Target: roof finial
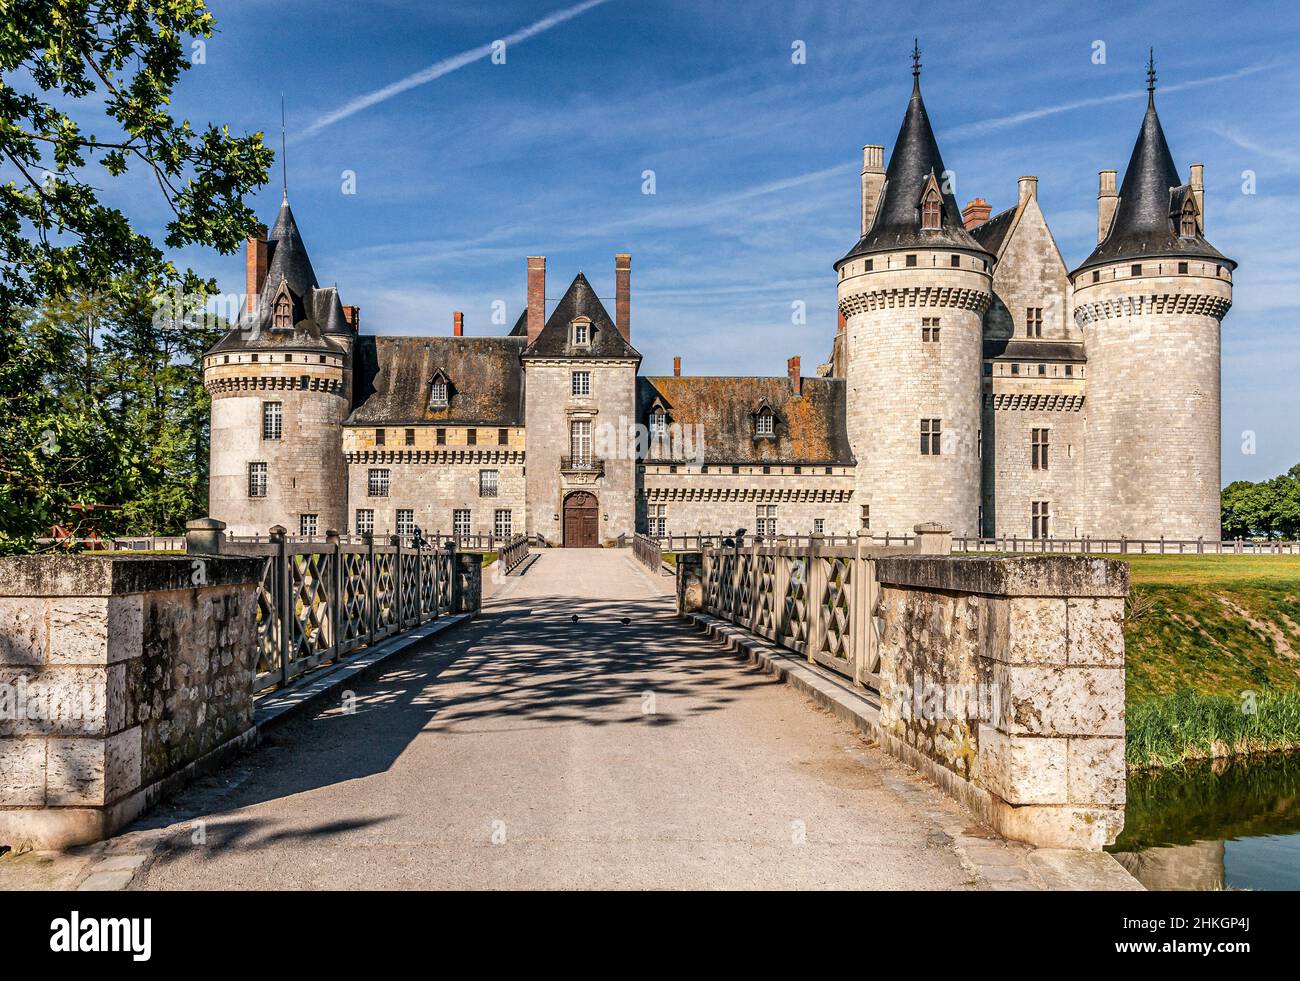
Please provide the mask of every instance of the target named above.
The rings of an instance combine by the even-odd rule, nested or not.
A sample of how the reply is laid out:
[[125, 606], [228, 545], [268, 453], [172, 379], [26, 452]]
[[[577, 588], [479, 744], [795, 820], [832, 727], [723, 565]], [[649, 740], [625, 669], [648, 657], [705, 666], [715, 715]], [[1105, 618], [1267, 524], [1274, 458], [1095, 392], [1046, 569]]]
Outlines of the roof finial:
[[282, 203], [287, 204], [287, 157], [285, 129], [285, 104], [284, 95], [282, 91], [281, 96], [282, 134], [282, 154], [281, 158], [282, 178]]
[[1149, 98], [1153, 100], [1156, 83], [1156, 72], [1154, 62], [1154, 50], [1152, 46], [1149, 50], [1149, 58], [1147, 72]]
[[914, 49], [912, 54], [913, 62], [914, 90], [919, 87], [919, 78], [921, 66], [919, 44], [919, 39], [914, 37]]

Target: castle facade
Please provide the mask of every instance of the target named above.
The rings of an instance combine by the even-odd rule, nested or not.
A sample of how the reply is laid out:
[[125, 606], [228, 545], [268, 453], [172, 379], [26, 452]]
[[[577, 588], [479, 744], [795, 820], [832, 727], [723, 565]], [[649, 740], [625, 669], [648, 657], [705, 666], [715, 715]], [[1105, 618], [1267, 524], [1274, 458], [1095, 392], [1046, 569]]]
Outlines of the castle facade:
[[210, 512], [237, 534], [263, 534], [276, 523], [305, 536], [342, 532], [538, 535], [553, 545], [593, 546], [639, 530], [661, 535], [745, 528], [758, 535], [909, 531], [920, 521], [940, 521], [962, 536], [1218, 538], [1220, 519], [1220, 321], [1230, 305], [1234, 264], [1205, 240], [1203, 167], [1195, 163], [1182, 181], [1157, 116], [1152, 72], [1147, 109], [1121, 185], [1114, 169], [1099, 172], [1097, 248], [1074, 270], [1066, 265], [1038, 203], [1036, 177], [1020, 177], [1016, 205], [994, 216], [981, 198], [959, 209], [922, 99], [916, 65], [912, 95], [886, 168], [883, 146], [864, 147], [860, 240], [836, 263], [839, 321], [830, 359], [807, 378], [793, 357], [784, 376], [688, 376], [644, 376], [631, 337], [631, 256], [616, 255], [613, 318], [581, 272], [548, 311], [545, 257], [527, 258], [526, 302], [514, 328], [505, 336], [466, 336], [458, 313], [450, 336], [374, 336], [361, 333], [359, 311], [319, 284], [286, 198], [271, 232], [247, 243], [248, 310], [232, 331], [204, 356], [205, 383], [212, 400]]

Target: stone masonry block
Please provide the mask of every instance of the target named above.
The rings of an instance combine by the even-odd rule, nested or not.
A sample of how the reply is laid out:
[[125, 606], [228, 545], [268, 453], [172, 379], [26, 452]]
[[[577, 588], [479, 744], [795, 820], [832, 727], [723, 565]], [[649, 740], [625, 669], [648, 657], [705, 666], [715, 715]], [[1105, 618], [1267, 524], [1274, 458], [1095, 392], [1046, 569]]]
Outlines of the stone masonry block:
[[1074, 804], [1095, 805], [1124, 805], [1126, 801], [1126, 768], [1124, 739], [1119, 737], [1081, 738], [1077, 737], [1068, 739], [1069, 801]]
[[106, 801], [112, 802], [139, 789], [142, 784], [142, 727], [134, 726], [109, 738], [105, 744], [104, 780]]
[[1065, 664], [1067, 660], [1067, 607], [1064, 599], [1016, 598], [985, 600], [985, 620], [982, 633], [982, 654], [990, 660], [1008, 664]]
[[91, 738], [50, 738], [47, 743], [47, 806], [98, 806], [106, 803], [105, 786], [105, 762], [106, 740]]
[[140, 594], [110, 597], [108, 601], [108, 663], [115, 664], [141, 655], [143, 642], [143, 617], [144, 597]]
[[48, 628], [45, 602], [39, 599], [21, 598], [0, 598], [0, 665], [40, 665], [45, 661], [48, 644]]
[[50, 662], [60, 664], [107, 664], [109, 651], [108, 597], [84, 597], [80, 598], [60, 597], [49, 600]]
[[13, 739], [0, 737], [0, 806], [42, 806], [45, 802], [46, 742], [41, 738]]
[[60, 666], [34, 671], [0, 667], [0, 736], [39, 735], [103, 735], [107, 733], [106, 719], [108, 681], [106, 668], [83, 666]]
[[1067, 803], [1068, 799], [1067, 739], [1008, 735], [991, 725], [981, 724], [979, 728], [979, 752], [978, 783], [1011, 805]]
[[1124, 599], [1068, 599], [1068, 662], [1072, 665], [1086, 665], [1123, 666], [1125, 646], [1122, 627], [1124, 610]]
[[994, 663], [991, 672], [992, 683], [996, 685], [1001, 717], [999, 727], [1014, 735], [1063, 736], [1123, 736], [1125, 695], [1123, 668], [1048, 666], [1019, 666]]

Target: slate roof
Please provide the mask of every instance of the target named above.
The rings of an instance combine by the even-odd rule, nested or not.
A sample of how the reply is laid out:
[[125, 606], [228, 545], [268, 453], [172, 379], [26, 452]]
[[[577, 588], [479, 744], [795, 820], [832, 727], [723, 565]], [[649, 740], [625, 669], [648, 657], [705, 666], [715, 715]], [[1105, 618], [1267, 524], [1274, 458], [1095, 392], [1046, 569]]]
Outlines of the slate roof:
[[972, 237], [986, 250], [994, 256], [998, 256], [1003, 243], [1010, 229], [1019, 206], [1015, 206], [1005, 210], [969, 230]]
[[[341, 303], [334, 287], [320, 288], [290, 206], [285, 197], [268, 238], [268, 270], [256, 309], [251, 313], [245, 312], [232, 330], [215, 345], [209, 353], [220, 353], [238, 350], [301, 350], [326, 353], [344, 354], [347, 350], [346, 337], [352, 333], [345, 320]], [[272, 328], [275, 302], [282, 286], [287, 288], [292, 304], [293, 327], [289, 330]]]
[[[920, 91], [918, 78], [914, 83], [912, 95], [890, 157], [880, 203], [871, 228], [835, 266], [857, 256], [909, 247], [962, 249], [983, 254], [986, 249], [964, 229], [960, 210], [952, 193], [943, 189], [944, 165]], [[938, 179], [943, 201], [941, 228], [933, 230], [921, 230], [920, 200], [930, 174]]]
[[[664, 406], [670, 423], [686, 427], [701, 426], [705, 462], [726, 464], [773, 463], [812, 464], [853, 464], [846, 429], [846, 390], [843, 378], [802, 378], [802, 397], [795, 399], [788, 377], [724, 376], [644, 376], [637, 379], [637, 422], [647, 424], [656, 401]], [[770, 406], [776, 415], [776, 438], [755, 439], [752, 413], [761, 405]]]
[[1200, 234], [1186, 237], [1179, 235], [1178, 217], [1182, 204], [1190, 190], [1181, 180], [1171, 154], [1156, 110], [1152, 88], [1143, 122], [1121, 185], [1118, 204], [1108, 235], [1072, 274], [1100, 264], [1133, 259], [1164, 257], [1206, 258], [1235, 268], [1236, 262], [1225, 257]]
[[[524, 345], [522, 339], [511, 337], [419, 337], [363, 336], [358, 339], [354, 373], [356, 406], [346, 423], [363, 425], [397, 425], [438, 422], [488, 426], [518, 426], [524, 423], [523, 378], [520, 357]], [[429, 407], [430, 389], [435, 373], [441, 371], [449, 382], [449, 406], [439, 409]]]
[[983, 341], [983, 358], [989, 360], [1026, 361], [1063, 361], [1079, 363], [1086, 363], [1085, 348], [1083, 342], [1024, 338], [1020, 337], [1000, 338], [986, 337]]
[[[641, 355], [624, 339], [583, 273], [579, 272], [551, 314], [537, 338], [524, 352], [524, 357], [551, 358], [604, 358], [641, 360]], [[570, 322], [584, 315], [592, 321], [593, 335], [590, 347], [574, 348], [571, 342]], [[521, 322], [524, 326], [522, 333], [526, 337], [526, 311], [510, 336], [517, 336]]]

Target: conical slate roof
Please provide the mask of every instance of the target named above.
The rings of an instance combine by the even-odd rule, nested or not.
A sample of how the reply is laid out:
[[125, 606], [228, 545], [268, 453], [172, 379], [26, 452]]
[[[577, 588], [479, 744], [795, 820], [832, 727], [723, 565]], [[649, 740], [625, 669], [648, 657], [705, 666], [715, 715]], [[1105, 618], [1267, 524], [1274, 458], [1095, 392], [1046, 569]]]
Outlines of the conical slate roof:
[[1168, 146], [1154, 103], [1154, 83], [1152, 79], [1146, 112], [1119, 193], [1119, 200], [1108, 235], [1075, 272], [1102, 264], [1133, 259], [1164, 257], [1191, 257], [1212, 259], [1235, 268], [1235, 263], [1210, 245], [1200, 232], [1193, 236], [1180, 236], [1179, 215], [1190, 189], [1181, 179]]
[[[601, 357], [639, 360], [641, 356], [622, 336], [584, 274], [579, 272], [551, 314], [537, 338], [524, 352], [524, 357]], [[584, 316], [591, 320], [593, 333], [590, 348], [575, 349], [571, 343], [569, 326], [573, 320]]]
[[[857, 256], [903, 248], [956, 248], [986, 254], [984, 249], [964, 228], [961, 213], [954, 196], [944, 185], [945, 168], [920, 91], [918, 66], [914, 71], [914, 88], [890, 158], [880, 203], [871, 228], [835, 266]], [[932, 230], [921, 230], [921, 197], [932, 174], [938, 184], [943, 200], [941, 228]]]

